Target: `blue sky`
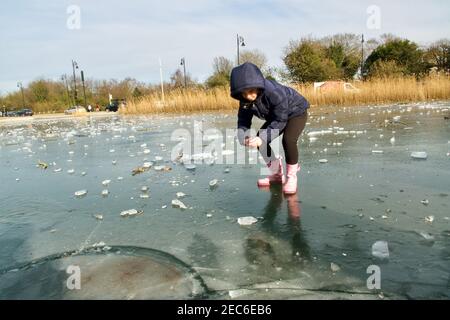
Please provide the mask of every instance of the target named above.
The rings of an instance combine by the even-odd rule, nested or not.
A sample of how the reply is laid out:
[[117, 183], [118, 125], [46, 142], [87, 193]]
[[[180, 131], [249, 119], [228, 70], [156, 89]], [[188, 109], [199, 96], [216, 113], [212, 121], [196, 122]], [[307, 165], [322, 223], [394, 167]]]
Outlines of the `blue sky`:
[[[243, 0], [193, 0], [189, 1], [175, 0], [156, 1], [132, 0], [126, 1], [106, 0], [2, 0], [0, 4], [0, 95], [15, 90], [17, 81], [21, 81], [25, 84], [39, 77], [57, 79], [64, 73], [71, 74], [71, 59], [75, 59], [88, 77], [102, 79], [132, 77], [142, 81], [155, 83], [159, 81], [159, 56], [162, 60], [164, 77], [166, 81], [179, 65], [181, 57], [186, 57], [188, 72], [195, 78], [202, 81], [211, 73], [213, 57], [221, 55], [236, 60], [236, 33], [242, 34], [248, 49], [259, 49], [266, 54], [271, 66], [281, 66], [283, 48], [292, 40], [311, 35], [316, 37], [345, 32], [366, 34], [367, 38], [376, 37], [384, 33], [393, 33], [425, 45], [441, 38], [450, 38], [450, 2], [446, 0], [417, 1], [369, 0], [324, 1], [288, 0], [269, 1]], [[81, 10], [79, 31], [67, 29], [67, 7], [76, 4]], [[367, 9], [371, 4], [380, 7], [381, 29], [367, 29], [368, 16]]]

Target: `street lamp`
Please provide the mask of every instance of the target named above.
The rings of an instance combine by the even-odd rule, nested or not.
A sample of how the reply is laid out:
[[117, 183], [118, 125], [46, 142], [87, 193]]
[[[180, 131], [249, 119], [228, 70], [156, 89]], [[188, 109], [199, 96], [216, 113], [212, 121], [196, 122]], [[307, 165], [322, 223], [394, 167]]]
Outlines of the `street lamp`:
[[244, 38], [240, 36], [239, 35], [238, 33], [237, 36], [237, 65], [241, 64], [240, 63], [240, 50], [239, 52], [240, 46], [244, 47], [245, 45]]
[[181, 65], [182, 65], [184, 69], [184, 84], [185, 88], [187, 88], [187, 84], [186, 71], [186, 64], [184, 56], [181, 60], [180, 66]]
[[84, 73], [82, 69], [81, 71], [81, 77], [83, 89], [84, 101], [84, 107], [88, 108], [87, 107], [86, 100], [85, 85], [84, 78]]
[[21, 89], [22, 99], [23, 107], [25, 110], [25, 103], [24, 92], [22, 82], [18, 82], [17, 85], [17, 87]]
[[77, 104], [77, 93], [76, 82], [76, 78], [75, 69], [77, 69], [79, 68], [78, 65], [76, 61], [72, 60], [73, 75], [74, 87], [74, 101], [76, 106]]

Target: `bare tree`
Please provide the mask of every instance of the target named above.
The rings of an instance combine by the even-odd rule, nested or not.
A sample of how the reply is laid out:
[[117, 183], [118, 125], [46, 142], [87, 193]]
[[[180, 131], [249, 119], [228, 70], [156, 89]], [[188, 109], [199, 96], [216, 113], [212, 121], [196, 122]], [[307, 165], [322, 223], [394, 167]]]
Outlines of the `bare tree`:
[[262, 70], [267, 68], [267, 58], [264, 53], [258, 50], [251, 50], [253, 51], [246, 50], [248, 51], [243, 51], [240, 55], [240, 60], [242, 63], [249, 62], [253, 63], [257, 66]]
[[430, 45], [430, 46], [426, 51], [425, 57], [430, 66], [431, 67], [435, 67], [439, 70], [448, 71], [450, 70], [450, 39], [442, 39], [437, 41]]
[[218, 57], [215, 57], [213, 61], [213, 64], [214, 74], [224, 74], [228, 75], [230, 74], [233, 67], [233, 65], [232, 61], [222, 56]]
[[[176, 88], [183, 87], [185, 86], [185, 82], [183, 70], [182, 72], [181, 69], [178, 68], [170, 77], [171, 85]], [[187, 73], [186, 76], [186, 82], [187, 86], [190, 86], [195, 84], [196, 83], [191, 77], [189, 73]]]

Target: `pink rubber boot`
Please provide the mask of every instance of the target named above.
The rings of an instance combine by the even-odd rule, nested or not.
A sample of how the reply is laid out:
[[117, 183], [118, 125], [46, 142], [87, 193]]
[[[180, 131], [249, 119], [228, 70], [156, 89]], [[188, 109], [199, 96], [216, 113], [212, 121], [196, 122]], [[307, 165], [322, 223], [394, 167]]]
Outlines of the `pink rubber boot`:
[[276, 160], [270, 161], [267, 165], [271, 173], [269, 176], [263, 179], [259, 179], [256, 184], [260, 187], [266, 187], [271, 185], [272, 184], [282, 184], [285, 182], [283, 168], [281, 157]]
[[283, 186], [283, 193], [288, 194], [295, 194], [297, 191], [297, 172], [301, 170], [299, 164], [292, 165], [288, 164], [287, 165], [286, 182]]

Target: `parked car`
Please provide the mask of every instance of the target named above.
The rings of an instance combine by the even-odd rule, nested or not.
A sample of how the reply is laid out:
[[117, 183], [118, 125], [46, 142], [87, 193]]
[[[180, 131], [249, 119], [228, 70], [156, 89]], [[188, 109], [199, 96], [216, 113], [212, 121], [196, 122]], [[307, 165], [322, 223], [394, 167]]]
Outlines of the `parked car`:
[[124, 99], [112, 99], [110, 103], [110, 104], [105, 107], [105, 111], [112, 112], [116, 112], [120, 109], [118, 108], [125, 107], [126, 105], [126, 100]]
[[63, 112], [67, 115], [69, 115], [81, 113], [85, 113], [88, 111], [82, 106], [74, 106], [69, 108]]
[[17, 115], [17, 111], [7, 111], [6, 114], [7, 117], [16, 117]]
[[17, 116], [33, 116], [34, 113], [33, 112], [31, 109], [25, 108], [26, 109], [22, 109], [16, 112]]

